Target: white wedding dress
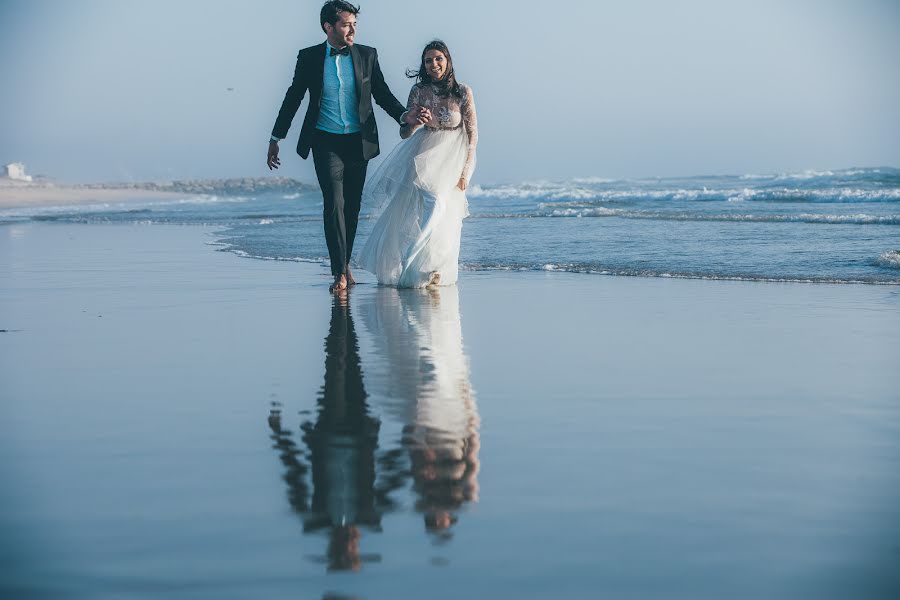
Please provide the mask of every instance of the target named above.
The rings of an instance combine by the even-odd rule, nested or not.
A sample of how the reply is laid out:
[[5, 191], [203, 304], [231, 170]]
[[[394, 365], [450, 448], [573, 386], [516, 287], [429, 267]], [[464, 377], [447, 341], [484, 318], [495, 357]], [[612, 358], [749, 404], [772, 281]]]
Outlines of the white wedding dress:
[[413, 288], [424, 287], [434, 282], [435, 274], [439, 275], [439, 285], [453, 285], [458, 277], [458, 262], [462, 221], [469, 214], [466, 196], [457, 186], [460, 179], [469, 180], [475, 165], [475, 151], [478, 137], [475, 105], [471, 88], [461, 84], [462, 99], [452, 95], [442, 95], [432, 86], [415, 84], [411, 89], [406, 109], [413, 109], [415, 104], [430, 109], [433, 120], [414, 128], [410, 137], [398, 145], [367, 181], [362, 205], [371, 207], [378, 219], [357, 259], [359, 266], [376, 275], [379, 284]]

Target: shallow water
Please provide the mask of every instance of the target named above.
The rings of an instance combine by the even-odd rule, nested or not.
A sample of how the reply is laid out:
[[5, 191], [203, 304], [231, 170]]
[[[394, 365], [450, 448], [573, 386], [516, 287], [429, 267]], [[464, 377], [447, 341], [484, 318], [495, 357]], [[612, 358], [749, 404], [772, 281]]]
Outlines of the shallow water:
[[[744, 280], [900, 284], [900, 169], [885, 167], [773, 175], [709, 176], [660, 179], [609, 180], [600, 178], [474, 185], [467, 191], [471, 216], [464, 224], [460, 259], [463, 270], [547, 270], [612, 275]], [[242, 187], [229, 194], [190, 200], [74, 207], [0, 210], [0, 224], [28, 221], [75, 222], [197, 223], [229, 226], [219, 239], [224, 248], [247, 257], [325, 263], [327, 254], [322, 233], [321, 198], [319, 192], [251, 194]], [[365, 217], [360, 225], [359, 240], [364, 241], [374, 221]]]
[[900, 338], [896, 288], [584, 277], [571, 274], [468, 273], [457, 288], [400, 291], [361, 283], [345, 300], [328, 296], [326, 279], [315, 265], [243, 260], [205, 247], [196, 228], [22, 225], [2, 228], [0, 310], [9, 333], [0, 334], [3, 416], [0, 567], [4, 597], [131, 598], [355, 597], [360, 598], [479, 597], [890, 598], [900, 587], [900, 402], [896, 361]]

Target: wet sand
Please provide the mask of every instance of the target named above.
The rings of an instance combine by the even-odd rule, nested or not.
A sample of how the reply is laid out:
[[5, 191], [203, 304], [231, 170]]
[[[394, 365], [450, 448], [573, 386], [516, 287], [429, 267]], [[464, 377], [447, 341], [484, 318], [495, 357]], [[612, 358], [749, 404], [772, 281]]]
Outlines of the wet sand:
[[365, 273], [344, 302], [331, 299], [326, 269], [312, 264], [251, 260], [215, 250], [210, 230], [197, 227], [25, 224], [0, 227], [0, 420], [0, 593], [3, 597], [132, 598], [350, 597], [369, 598], [548, 598], [892, 598], [900, 588], [900, 295], [897, 286], [781, 284], [606, 277], [548, 273], [462, 273], [459, 286], [431, 293], [378, 288]]

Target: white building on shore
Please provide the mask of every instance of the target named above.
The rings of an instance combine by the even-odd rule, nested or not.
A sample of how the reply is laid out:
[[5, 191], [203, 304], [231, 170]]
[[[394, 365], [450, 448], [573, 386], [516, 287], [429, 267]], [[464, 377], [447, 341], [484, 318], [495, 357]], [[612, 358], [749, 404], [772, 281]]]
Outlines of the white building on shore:
[[4, 177], [12, 180], [26, 182], [32, 182], [32, 178], [30, 175], [26, 175], [24, 164], [19, 162], [6, 164], [4, 167]]

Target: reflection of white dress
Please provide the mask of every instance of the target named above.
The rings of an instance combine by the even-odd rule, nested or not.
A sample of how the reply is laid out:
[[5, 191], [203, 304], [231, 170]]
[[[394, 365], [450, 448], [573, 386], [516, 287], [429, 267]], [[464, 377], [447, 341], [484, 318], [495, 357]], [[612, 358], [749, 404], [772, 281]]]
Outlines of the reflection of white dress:
[[422, 105], [432, 111], [432, 120], [416, 130], [408, 140], [399, 144], [367, 182], [364, 203], [380, 215], [357, 260], [361, 267], [375, 274], [380, 284], [402, 287], [423, 287], [430, 282], [434, 273], [440, 273], [440, 285], [454, 284], [458, 277], [458, 260], [462, 221], [468, 214], [468, 205], [465, 193], [457, 188], [460, 177], [468, 181], [474, 168], [477, 139], [477, 124], [473, 94], [468, 86], [461, 85], [462, 98], [440, 95], [429, 85], [417, 85], [411, 89], [407, 109]]
[[464, 350], [459, 304], [459, 293], [456, 287], [446, 289], [402, 290], [379, 288], [371, 298], [361, 304], [360, 310], [374, 346], [371, 364], [366, 368], [365, 387], [373, 403], [386, 413], [408, 425], [440, 431], [454, 440], [464, 439], [477, 430], [478, 415], [470, 378], [469, 362]]
[[469, 363], [463, 345], [458, 292], [456, 287], [400, 290], [382, 287], [360, 307], [375, 349], [366, 369], [366, 389], [374, 403], [385, 413], [403, 424], [402, 441], [410, 456], [414, 490], [418, 493], [417, 510], [434, 515], [444, 511], [455, 511], [478, 499], [478, 485], [480, 438], [480, 419], [470, 379]]

